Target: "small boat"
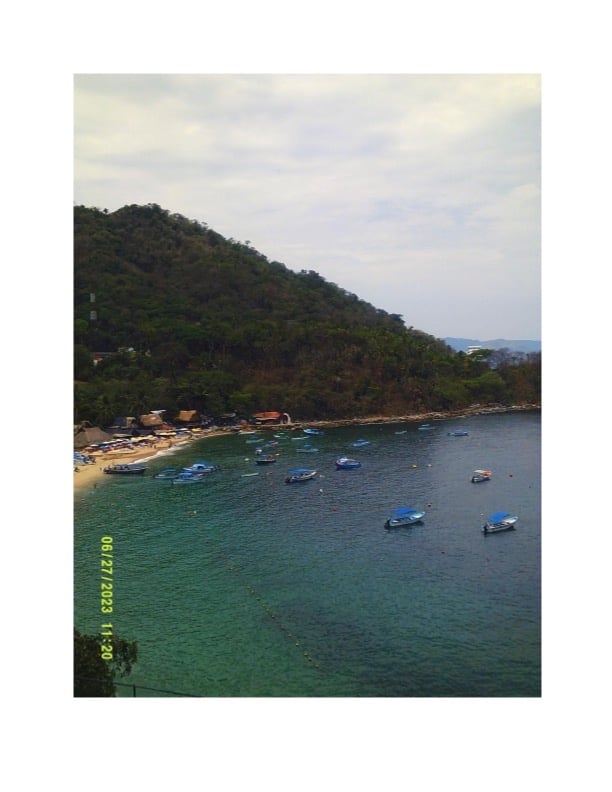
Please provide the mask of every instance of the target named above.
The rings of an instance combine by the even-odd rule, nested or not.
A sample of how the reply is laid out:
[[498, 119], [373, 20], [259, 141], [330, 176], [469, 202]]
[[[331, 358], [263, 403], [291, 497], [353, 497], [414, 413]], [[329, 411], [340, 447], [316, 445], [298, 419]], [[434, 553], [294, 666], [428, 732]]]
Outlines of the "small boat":
[[209, 462], [203, 461], [199, 461], [190, 466], [183, 469], [185, 471], [196, 473], [210, 473], [216, 471], [220, 469], [218, 465]]
[[385, 523], [385, 528], [390, 528], [413, 524], [422, 522], [426, 512], [417, 510], [411, 507], [402, 507], [395, 510]]
[[423, 431], [432, 429], [432, 428], [431, 424], [427, 423], [420, 425], [418, 428], [419, 431]]
[[192, 472], [192, 471], [185, 469], [176, 477], [171, 480], [173, 485], [178, 484], [180, 485], [185, 484], [192, 484], [204, 482], [207, 477], [205, 473]]
[[272, 441], [259, 446], [255, 449], [255, 454], [258, 455], [273, 453], [271, 452], [279, 446], [278, 441]]
[[276, 456], [272, 454], [268, 455], [264, 455], [258, 456], [255, 460], [256, 465], [265, 465], [275, 463], [277, 460]]
[[295, 450], [299, 453], [314, 453], [319, 451], [319, 449], [315, 447], [310, 444], [307, 443]]
[[322, 430], [315, 428], [306, 428], [303, 430], [305, 434], [310, 435], [322, 435], [324, 434]]
[[305, 482], [312, 479], [317, 475], [317, 471], [309, 468], [297, 468], [289, 471], [285, 481], [287, 483], [294, 483]]
[[458, 429], [447, 433], [450, 436], [466, 436], [469, 434], [467, 430], [462, 429]]
[[357, 460], [344, 456], [343, 456], [336, 459], [335, 464], [337, 470], [344, 469], [356, 469], [361, 467], [361, 463]]
[[393, 433], [396, 435], [402, 435], [407, 433], [407, 430], [400, 430]]
[[116, 474], [133, 475], [144, 474], [147, 467], [139, 463], [129, 463], [127, 464], [117, 464], [105, 467], [104, 469], [104, 473], [109, 474]]
[[368, 440], [362, 439], [357, 439], [357, 440], [352, 443], [351, 442], [351, 447], [357, 448], [366, 446], [370, 444]]
[[471, 483], [478, 483], [491, 480], [492, 475], [492, 471], [478, 469], [473, 472], [471, 479]]
[[514, 529], [514, 525], [518, 521], [518, 517], [507, 512], [496, 512], [488, 517], [482, 529], [483, 533], [485, 534]]
[[170, 480], [176, 478], [180, 473], [179, 469], [173, 468], [168, 468], [161, 471], [154, 475], [154, 479]]

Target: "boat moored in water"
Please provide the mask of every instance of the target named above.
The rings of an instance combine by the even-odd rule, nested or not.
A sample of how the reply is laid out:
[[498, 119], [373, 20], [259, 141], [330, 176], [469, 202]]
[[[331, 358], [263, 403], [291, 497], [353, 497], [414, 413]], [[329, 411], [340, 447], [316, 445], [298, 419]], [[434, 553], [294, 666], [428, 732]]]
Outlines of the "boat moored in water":
[[185, 484], [190, 484], [201, 483], [205, 481], [208, 475], [202, 472], [195, 472], [185, 469], [177, 476], [171, 480], [173, 485], [178, 484], [180, 485]]
[[259, 456], [254, 460], [257, 465], [265, 465], [275, 463], [277, 460], [276, 456], [272, 454], [267, 455], [263, 455]]
[[186, 471], [194, 473], [210, 473], [216, 471], [220, 469], [218, 465], [209, 462], [203, 461], [199, 461], [183, 469]]
[[462, 436], [468, 436], [468, 431], [464, 429], [458, 429], [448, 432], [448, 435], [457, 437]]
[[289, 471], [285, 481], [287, 483], [297, 483], [309, 481], [317, 475], [317, 471], [309, 468], [297, 468]]
[[356, 469], [361, 467], [361, 462], [355, 459], [343, 456], [336, 459], [335, 464], [337, 470], [344, 469]]
[[179, 469], [173, 468], [167, 468], [162, 470], [153, 476], [153, 478], [163, 480], [170, 480], [176, 478], [180, 473]]
[[473, 473], [471, 479], [471, 483], [478, 483], [490, 480], [492, 476], [492, 472], [488, 470], [477, 469]]
[[417, 510], [412, 507], [402, 507], [395, 510], [385, 523], [385, 528], [390, 528], [404, 526], [422, 522], [425, 515], [424, 511]]
[[482, 528], [483, 533], [486, 534], [509, 530], [512, 530], [518, 520], [518, 517], [507, 512], [500, 511], [490, 515]]

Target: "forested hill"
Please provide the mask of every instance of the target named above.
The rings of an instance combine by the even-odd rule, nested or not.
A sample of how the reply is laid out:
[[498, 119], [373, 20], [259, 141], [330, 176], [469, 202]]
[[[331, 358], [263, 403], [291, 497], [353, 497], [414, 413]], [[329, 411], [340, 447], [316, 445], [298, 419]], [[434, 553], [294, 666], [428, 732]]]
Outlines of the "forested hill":
[[[406, 326], [400, 316], [385, 313], [311, 271], [292, 272], [282, 263], [271, 261], [248, 244], [222, 237], [203, 224], [151, 205], [130, 205], [111, 213], [81, 206], [74, 208], [75, 344], [75, 419], [106, 425], [117, 415], [140, 415], [152, 409], [167, 409], [169, 417], [184, 408], [215, 416], [232, 411], [247, 416], [255, 411], [280, 410], [302, 419], [333, 418], [439, 410], [464, 406], [474, 401], [520, 401], [514, 385], [482, 363], [457, 354], [435, 337]], [[535, 400], [532, 383], [523, 382], [524, 400]]]

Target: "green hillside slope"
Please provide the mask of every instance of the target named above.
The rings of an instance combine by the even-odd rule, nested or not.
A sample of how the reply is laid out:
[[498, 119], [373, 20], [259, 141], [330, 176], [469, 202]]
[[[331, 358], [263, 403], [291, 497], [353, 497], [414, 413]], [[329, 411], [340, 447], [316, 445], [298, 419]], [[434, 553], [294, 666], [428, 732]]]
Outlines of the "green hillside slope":
[[[151, 205], [126, 206], [112, 214], [81, 206], [74, 209], [75, 420], [106, 424], [116, 415], [138, 415], [153, 409], [166, 409], [170, 416], [185, 408], [213, 416], [235, 411], [246, 416], [257, 410], [282, 410], [303, 419], [334, 418], [450, 409], [478, 401], [517, 401], [516, 386], [484, 364], [457, 353], [429, 334], [406, 327], [401, 317], [385, 313], [311, 271], [293, 272], [279, 262], [272, 262], [250, 246], [222, 236], [200, 223]], [[525, 398], [533, 400], [535, 382], [522, 384]]]

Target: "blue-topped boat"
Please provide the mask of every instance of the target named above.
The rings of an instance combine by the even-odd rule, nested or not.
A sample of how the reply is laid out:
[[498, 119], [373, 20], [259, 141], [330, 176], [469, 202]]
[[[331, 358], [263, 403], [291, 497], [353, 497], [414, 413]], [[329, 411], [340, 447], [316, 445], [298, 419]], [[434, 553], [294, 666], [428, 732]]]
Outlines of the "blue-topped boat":
[[306, 428], [303, 430], [305, 434], [310, 435], [322, 435], [324, 434], [322, 430], [315, 428]]
[[309, 468], [297, 468], [289, 471], [285, 481], [287, 483], [299, 483], [308, 481], [312, 479], [317, 475], [317, 471]]
[[344, 470], [352, 469], [356, 469], [361, 467], [361, 462], [352, 458], [343, 456], [336, 459], [335, 464], [337, 470], [343, 469]]
[[482, 528], [483, 533], [486, 534], [515, 529], [514, 528], [514, 524], [518, 521], [518, 517], [507, 512], [500, 511], [490, 515]]
[[185, 469], [177, 476], [171, 480], [173, 485], [194, 484], [204, 482], [207, 477], [205, 473], [199, 472], [195, 472]]
[[218, 465], [205, 461], [199, 461], [183, 469], [186, 471], [194, 473], [210, 473], [216, 471], [220, 469]]
[[417, 510], [412, 507], [402, 507], [395, 510], [385, 523], [385, 528], [390, 528], [411, 525], [422, 522], [426, 512]]

